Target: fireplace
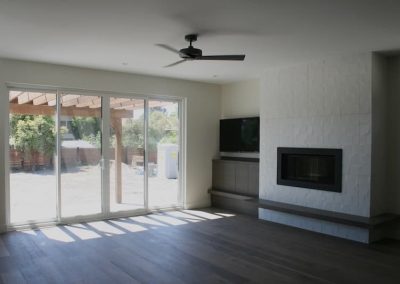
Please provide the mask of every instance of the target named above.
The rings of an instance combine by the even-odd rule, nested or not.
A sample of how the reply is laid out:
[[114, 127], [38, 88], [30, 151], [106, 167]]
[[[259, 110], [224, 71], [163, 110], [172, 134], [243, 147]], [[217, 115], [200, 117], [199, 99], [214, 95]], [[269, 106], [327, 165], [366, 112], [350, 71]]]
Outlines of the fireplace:
[[277, 184], [289, 186], [306, 188], [329, 191], [338, 192], [342, 192], [342, 149], [299, 148], [290, 148], [278, 147], [277, 152], [278, 157], [277, 158], [278, 163], [277, 168]]

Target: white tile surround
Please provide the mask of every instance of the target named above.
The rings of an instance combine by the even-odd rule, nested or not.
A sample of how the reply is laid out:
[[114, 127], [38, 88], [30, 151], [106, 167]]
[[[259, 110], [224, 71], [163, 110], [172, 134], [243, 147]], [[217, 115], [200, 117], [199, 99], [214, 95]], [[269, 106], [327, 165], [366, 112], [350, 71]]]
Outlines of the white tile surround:
[[[332, 211], [362, 216], [370, 216], [371, 179], [371, 120], [372, 115], [371, 106], [371, 86], [372, 58], [370, 53], [363, 53], [291, 66], [266, 70], [261, 81], [260, 112], [261, 125], [260, 164], [260, 198], [275, 201]], [[338, 193], [277, 185], [276, 181], [277, 169], [277, 150], [280, 146], [289, 147], [343, 148], [343, 184], [342, 193]]]

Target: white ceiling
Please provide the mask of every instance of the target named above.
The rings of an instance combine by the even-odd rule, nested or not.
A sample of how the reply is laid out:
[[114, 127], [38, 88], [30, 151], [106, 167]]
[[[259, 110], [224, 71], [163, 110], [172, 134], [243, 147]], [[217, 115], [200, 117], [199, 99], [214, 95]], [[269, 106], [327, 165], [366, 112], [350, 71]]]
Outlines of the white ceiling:
[[[102, 69], [221, 83], [257, 77], [263, 69], [270, 66], [285, 65], [323, 56], [348, 52], [400, 49], [400, 1], [376, 0], [233, 0], [31, 0], [0, 0], [0, 57], [29, 60]], [[188, 46], [183, 36], [189, 33], [199, 33], [199, 39], [195, 46], [202, 49], [204, 54], [225, 54], [246, 53], [245, 62], [203, 61], [187, 62], [172, 68], [161, 67], [179, 59], [177, 55], [157, 47], [155, 43], [166, 43], [178, 49]]]

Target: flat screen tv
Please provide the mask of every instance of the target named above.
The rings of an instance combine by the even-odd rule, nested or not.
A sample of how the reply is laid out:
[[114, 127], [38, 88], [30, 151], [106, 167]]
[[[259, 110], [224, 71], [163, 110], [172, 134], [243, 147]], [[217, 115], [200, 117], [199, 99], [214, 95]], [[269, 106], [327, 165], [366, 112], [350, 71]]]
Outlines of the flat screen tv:
[[220, 152], [259, 152], [259, 117], [252, 117], [250, 118], [224, 119], [220, 120]]

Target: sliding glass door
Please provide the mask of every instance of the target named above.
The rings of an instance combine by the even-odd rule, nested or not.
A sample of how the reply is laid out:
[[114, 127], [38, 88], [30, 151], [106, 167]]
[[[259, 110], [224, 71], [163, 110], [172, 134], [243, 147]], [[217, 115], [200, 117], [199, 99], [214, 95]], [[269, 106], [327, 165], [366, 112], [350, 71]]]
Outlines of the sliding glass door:
[[173, 207], [179, 205], [179, 163], [180, 135], [179, 102], [160, 100], [149, 100], [148, 105], [148, 159], [148, 204], [150, 208], [158, 208]]
[[56, 132], [56, 104], [43, 104], [48, 101], [56, 100], [56, 93], [52, 92], [26, 91], [10, 91], [9, 96], [9, 219], [11, 223], [32, 223], [56, 219], [56, 208], [57, 182], [55, 168]]
[[145, 208], [145, 131], [145, 101], [142, 99], [132, 99], [128, 98], [110, 97], [110, 140], [109, 145], [110, 157], [110, 211], [113, 212], [127, 211]]
[[48, 91], [12, 90], [9, 94], [10, 109], [9, 176], [9, 224], [16, 224], [93, 218], [103, 218], [157, 208], [175, 207], [180, 205], [181, 195], [179, 162], [181, 149], [180, 102], [171, 100], [138, 98], [70, 92]]
[[61, 159], [60, 168], [61, 206], [61, 218], [100, 214], [102, 206], [102, 171], [101, 167], [102, 151], [101, 135], [102, 121], [102, 98], [99, 96], [92, 96], [69, 93], [65, 93], [60, 95], [61, 104], [60, 122], [59, 130], [60, 134], [60, 155]]

